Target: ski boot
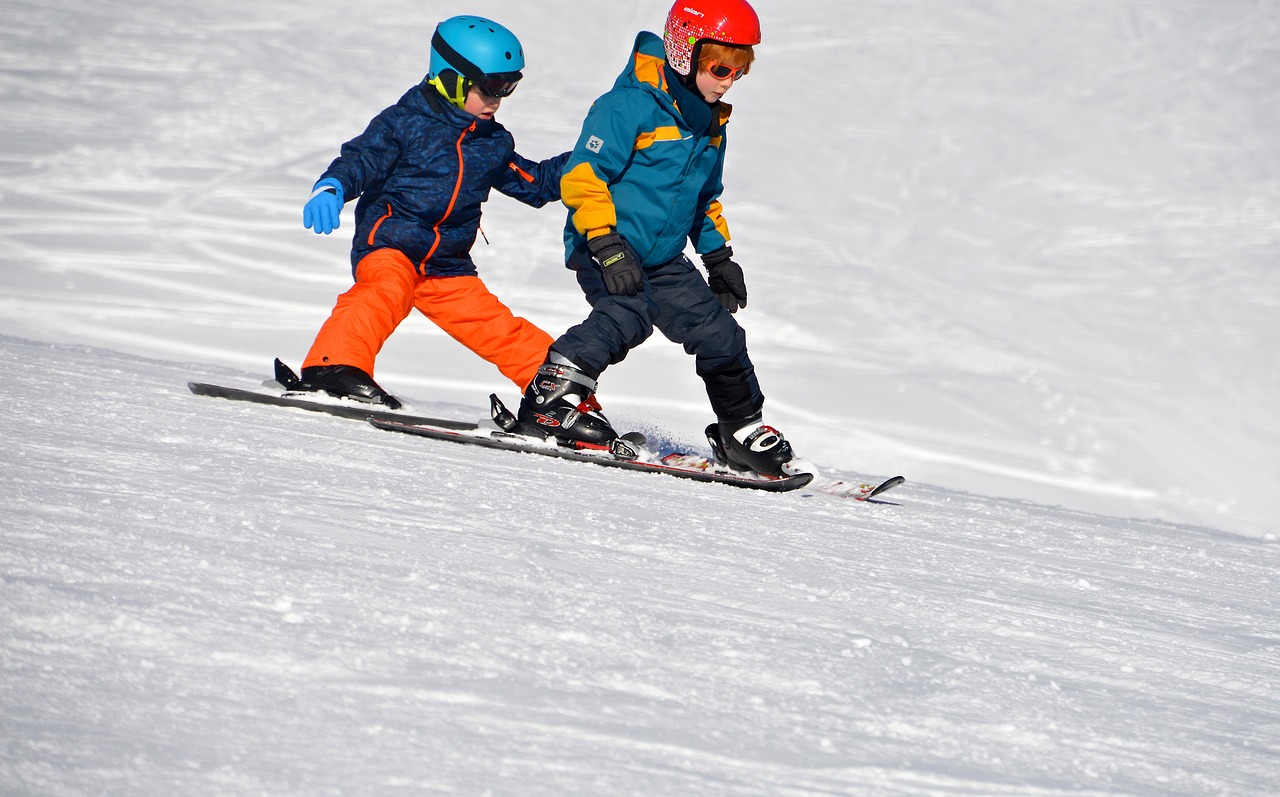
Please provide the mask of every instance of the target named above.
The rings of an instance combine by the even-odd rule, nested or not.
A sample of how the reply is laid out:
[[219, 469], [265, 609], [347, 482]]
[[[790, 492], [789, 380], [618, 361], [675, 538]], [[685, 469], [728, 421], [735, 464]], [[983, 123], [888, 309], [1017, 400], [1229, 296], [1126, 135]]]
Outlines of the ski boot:
[[618, 435], [603, 414], [594, 394], [597, 382], [564, 357], [551, 353], [523, 394], [517, 414], [515, 431], [543, 438], [550, 436], [565, 444], [607, 448]]
[[324, 392], [331, 396], [381, 405], [394, 410], [402, 408], [402, 402], [382, 389], [367, 372], [355, 367], [347, 365], [303, 367], [299, 381], [285, 387], [291, 391], [310, 392]]
[[777, 477], [788, 475], [784, 467], [795, 458], [790, 444], [777, 429], [761, 423], [762, 415], [758, 414], [752, 418], [742, 421], [713, 423], [706, 428], [705, 432], [716, 461], [736, 471], [753, 471], [761, 475]]

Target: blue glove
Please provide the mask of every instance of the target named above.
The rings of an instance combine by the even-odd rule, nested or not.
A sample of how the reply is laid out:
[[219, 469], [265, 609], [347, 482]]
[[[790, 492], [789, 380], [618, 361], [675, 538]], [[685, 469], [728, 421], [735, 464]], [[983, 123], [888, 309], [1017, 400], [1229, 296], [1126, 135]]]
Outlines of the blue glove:
[[303, 217], [304, 228], [311, 228], [318, 234], [328, 234], [340, 226], [340, 214], [344, 201], [342, 184], [332, 178], [323, 178], [315, 184], [312, 195], [304, 206]]

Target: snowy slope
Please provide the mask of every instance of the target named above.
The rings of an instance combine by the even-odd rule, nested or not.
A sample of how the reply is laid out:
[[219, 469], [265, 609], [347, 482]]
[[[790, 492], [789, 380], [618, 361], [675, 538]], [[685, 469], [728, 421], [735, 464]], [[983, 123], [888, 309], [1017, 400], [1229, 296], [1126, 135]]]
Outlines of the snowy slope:
[[[51, 346], [0, 338], [2, 433], [12, 448], [3, 473], [4, 545], [0, 548], [1, 790], [5, 795], [838, 794], [1142, 795], [1271, 793], [1280, 752], [1280, 612], [1274, 599], [1280, 550], [1275, 544], [1188, 527], [1091, 515], [923, 486], [902, 487], [898, 505], [865, 505], [818, 495], [771, 495], [410, 438], [327, 416], [194, 397], [182, 386], [193, 365], [138, 359], [95, 348]], [[212, 376], [252, 384], [243, 374], [216, 370]], [[426, 404], [434, 413], [466, 413], [458, 406]]]
[[[278, 355], [297, 365], [347, 276], [348, 225], [328, 239], [301, 230], [300, 203], [339, 145], [421, 76], [430, 26], [461, 11], [500, 17], [524, 38], [530, 76], [500, 112], [527, 157], [567, 149], [591, 100], [610, 85], [636, 29], [656, 27], [668, 4], [544, 2], [298, 4], [11, 0], [0, 32], [0, 526], [0, 795], [513, 794], [1272, 794], [1280, 757], [1278, 559], [1280, 358], [1280, 146], [1280, 5], [1274, 1], [850, 2], [759, 3], [766, 38], [756, 70], [736, 87], [726, 207], [752, 295], [743, 314], [771, 416], [805, 455], [839, 476], [907, 474], [897, 506], [852, 505], [818, 495], [765, 496], [574, 464], [435, 445], [312, 414], [242, 407], [188, 394], [188, 378], [254, 386]], [[486, 208], [481, 274], [519, 312], [558, 333], [587, 310], [560, 261], [561, 208], [530, 210], [497, 196]], [[408, 320], [379, 357], [379, 380], [423, 410], [468, 419], [511, 385], [418, 317]], [[607, 373], [601, 395], [613, 420], [694, 442], [707, 421], [705, 399], [683, 352], [657, 338]]]
[[[743, 316], [774, 420], [813, 461], [881, 472], [904, 471], [920, 482], [1095, 511], [1195, 523], [1254, 536], [1277, 531], [1280, 429], [1272, 417], [1280, 385], [1280, 271], [1280, 102], [1280, 8], [1276, 2], [1084, 0], [1055, 4], [805, 0], [760, 6], [766, 38], [758, 68], [729, 95], [736, 107], [725, 200], [737, 252], [750, 277], [751, 305]], [[422, 75], [430, 26], [459, 7], [394, 1], [369, 9], [331, 0], [279, 7], [234, 0], [219, 2], [9, 2], [0, 55], [0, 333], [263, 372], [276, 355], [298, 363], [348, 278], [349, 224], [329, 239], [300, 229], [300, 203], [341, 144]], [[586, 13], [576, 0], [515, 3], [473, 2], [464, 10], [500, 17], [525, 38], [529, 78], [500, 111], [525, 155], [542, 158], [571, 146], [587, 105], [611, 84], [636, 30], [660, 24], [666, 3], [604, 4]], [[487, 245], [476, 253], [484, 277], [516, 310], [556, 333], [581, 319], [586, 308], [561, 259], [562, 209], [531, 210], [498, 196], [486, 208]], [[697, 434], [707, 421], [705, 399], [684, 353], [659, 338], [607, 373], [601, 394], [609, 410]], [[415, 316], [391, 339], [377, 373], [391, 389], [466, 404], [506, 385], [494, 371]]]

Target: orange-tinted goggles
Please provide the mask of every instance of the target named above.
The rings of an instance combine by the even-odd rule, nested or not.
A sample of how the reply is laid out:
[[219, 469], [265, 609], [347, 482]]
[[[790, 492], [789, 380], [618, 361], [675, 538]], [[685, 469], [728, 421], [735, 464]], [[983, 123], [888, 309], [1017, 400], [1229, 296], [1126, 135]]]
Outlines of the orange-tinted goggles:
[[734, 67], [721, 63], [712, 62], [706, 65], [706, 71], [716, 78], [721, 80], [731, 77], [735, 81], [740, 79], [746, 73], [746, 67]]

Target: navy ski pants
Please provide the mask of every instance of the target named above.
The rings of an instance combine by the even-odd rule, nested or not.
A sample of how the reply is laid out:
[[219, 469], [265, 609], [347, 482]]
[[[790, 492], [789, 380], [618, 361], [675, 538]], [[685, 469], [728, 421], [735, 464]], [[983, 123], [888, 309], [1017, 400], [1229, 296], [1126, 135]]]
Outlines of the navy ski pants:
[[579, 284], [593, 308], [587, 318], [557, 339], [550, 348], [571, 360], [594, 378], [610, 365], [621, 362], [631, 350], [648, 338], [655, 327], [695, 358], [696, 373], [704, 380], [711, 406], [719, 421], [730, 422], [751, 419], [760, 412], [764, 401], [747, 349], [745, 332], [714, 295], [702, 275], [684, 254], [668, 262], [643, 268], [644, 290], [635, 296], [611, 295], [605, 288], [600, 268], [584, 249], [572, 252], [566, 265], [575, 272]]

